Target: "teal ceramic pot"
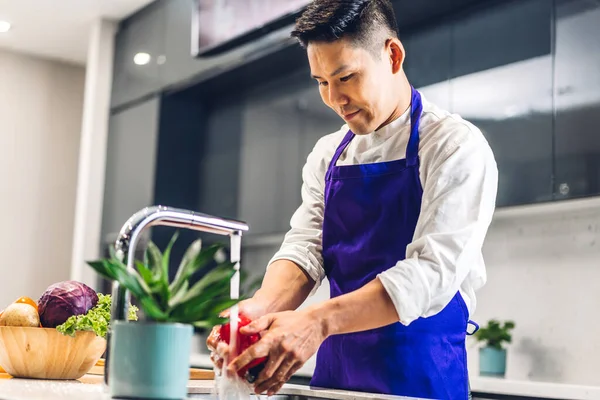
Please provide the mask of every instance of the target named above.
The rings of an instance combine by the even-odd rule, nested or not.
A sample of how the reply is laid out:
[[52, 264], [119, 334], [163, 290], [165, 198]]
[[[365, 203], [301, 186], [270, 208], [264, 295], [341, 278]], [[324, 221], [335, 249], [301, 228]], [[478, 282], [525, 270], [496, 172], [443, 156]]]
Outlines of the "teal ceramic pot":
[[506, 369], [506, 350], [504, 349], [499, 350], [491, 347], [484, 347], [479, 350], [479, 354], [480, 374], [483, 376], [504, 377]]
[[193, 326], [185, 324], [144, 322], [134, 322], [116, 321], [111, 328], [109, 368], [109, 389], [111, 397], [137, 399], [183, 399], [187, 397], [187, 387], [189, 376], [189, 361], [193, 331]]

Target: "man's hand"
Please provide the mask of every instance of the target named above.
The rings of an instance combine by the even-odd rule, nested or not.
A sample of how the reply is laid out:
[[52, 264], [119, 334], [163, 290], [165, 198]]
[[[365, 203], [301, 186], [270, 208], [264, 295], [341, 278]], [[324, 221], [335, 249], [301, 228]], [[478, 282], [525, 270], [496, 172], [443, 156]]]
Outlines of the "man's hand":
[[[315, 284], [304, 270], [289, 260], [281, 259], [272, 263], [267, 270], [260, 289], [250, 298], [239, 303], [239, 310], [251, 319], [255, 320], [268, 313], [274, 313], [283, 311], [294, 310], [304, 302]], [[211, 359], [219, 371], [223, 369], [223, 360], [227, 357], [229, 363], [229, 348], [221, 339], [219, 335], [220, 326], [216, 326], [207, 338], [207, 346], [211, 352]], [[228, 313], [221, 315], [226, 317]]]
[[265, 366], [255, 383], [255, 393], [260, 394], [267, 391], [267, 395], [272, 395], [278, 392], [284, 384], [310, 357], [314, 355], [326, 337], [325, 330], [320, 320], [313, 314], [307, 311], [290, 311], [268, 314], [258, 319], [240, 330], [242, 334], [261, 334], [261, 339], [236, 358], [231, 361], [227, 369], [227, 374], [236, 375], [237, 371], [255, 359], [269, 356]]
[[[223, 362], [229, 355], [229, 349], [227, 344], [221, 340], [220, 333], [220, 325], [214, 327], [207, 338], [206, 344], [209, 350], [211, 351], [210, 358], [213, 363], [219, 371], [223, 369]], [[254, 299], [250, 298], [239, 303], [238, 306], [239, 312], [243, 313], [252, 319], [257, 319], [266, 313], [264, 307]], [[229, 317], [229, 309], [221, 314], [221, 317], [225, 318]]]

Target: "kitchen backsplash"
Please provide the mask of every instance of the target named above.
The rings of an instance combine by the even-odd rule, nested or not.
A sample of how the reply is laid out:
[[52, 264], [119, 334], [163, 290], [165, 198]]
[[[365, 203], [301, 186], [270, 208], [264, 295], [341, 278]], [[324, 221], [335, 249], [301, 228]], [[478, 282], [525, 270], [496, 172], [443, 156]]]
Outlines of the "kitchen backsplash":
[[[516, 325], [512, 343], [508, 348], [506, 379], [529, 380], [588, 385], [600, 385], [598, 370], [600, 348], [596, 346], [600, 323], [597, 317], [597, 308], [600, 303], [600, 291], [597, 284], [600, 279], [600, 198], [502, 210], [496, 215], [485, 242], [484, 255], [487, 265], [488, 283], [478, 294], [478, 308], [472, 317], [482, 325], [492, 318], [515, 320]], [[472, 375], [478, 371], [478, 356], [475, 340], [469, 340], [469, 365]]]

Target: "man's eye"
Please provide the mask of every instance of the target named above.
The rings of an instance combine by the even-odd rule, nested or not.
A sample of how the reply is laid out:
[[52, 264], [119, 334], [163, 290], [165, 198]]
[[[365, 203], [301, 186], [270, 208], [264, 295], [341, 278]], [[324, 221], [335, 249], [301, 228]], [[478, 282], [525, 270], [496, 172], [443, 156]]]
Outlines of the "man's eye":
[[318, 82], [320, 86], [327, 86], [327, 82], [325, 81], [322, 81]]
[[339, 79], [343, 82], [345, 82], [352, 78], [354, 74], [350, 74], [350, 75], [345, 76]]

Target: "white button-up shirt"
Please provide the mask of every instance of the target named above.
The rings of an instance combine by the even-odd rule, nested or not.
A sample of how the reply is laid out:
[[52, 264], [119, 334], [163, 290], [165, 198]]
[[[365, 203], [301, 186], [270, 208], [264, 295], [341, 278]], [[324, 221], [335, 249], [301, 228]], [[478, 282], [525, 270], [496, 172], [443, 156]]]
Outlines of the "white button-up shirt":
[[[475, 292], [486, 283], [486, 271], [482, 253], [482, 245], [495, 208], [498, 175], [497, 167], [492, 151], [480, 130], [469, 122], [434, 105], [423, 96], [423, 112], [419, 126], [420, 179], [423, 187], [422, 207], [412, 241], [406, 248], [406, 259], [400, 260], [378, 276], [395, 306], [401, 323], [407, 325], [418, 318], [435, 315], [447, 305], [459, 290], [471, 315], [476, 307]], [[325, 276], [322, 254], [322, 229], [324, 210], [325, 174], [335, 151], [349, 128], [345, 124], [340, 130], [321, 138], [309, 155], [303, 170], [302, 203], [291, 219], [291, 228], [287, 233], [281, 247], [269, 263], [279, 259], [291, 260], [304, 270], [316, 281], [313, 294]], [[382, 162], [405, 158], [410, 131], [410, 106], [402, 116], [378, 131], [353, 138], [336, 165], [346, 165]]]

